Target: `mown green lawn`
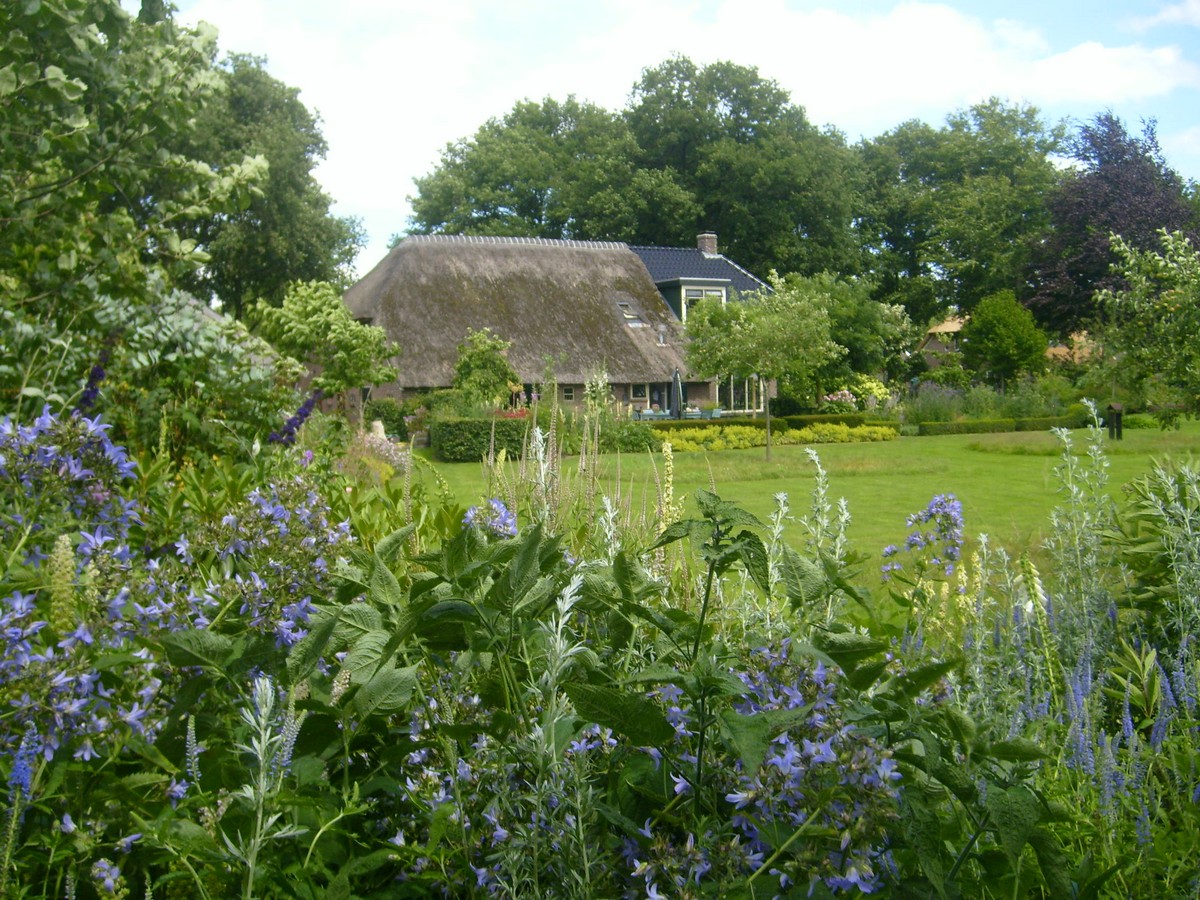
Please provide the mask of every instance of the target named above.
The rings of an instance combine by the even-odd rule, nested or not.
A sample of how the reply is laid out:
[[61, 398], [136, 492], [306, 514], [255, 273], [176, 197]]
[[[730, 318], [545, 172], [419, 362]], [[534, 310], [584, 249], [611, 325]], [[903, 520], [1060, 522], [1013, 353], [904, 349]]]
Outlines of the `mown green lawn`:
[[[905, 517], [924, 508], [935, 494], [954, 493], [962, 502], [969, 536], [986, 533], [992, 542], [1016, 551], [1037, 547], [1048, 533], [1050, 512], [1063, 501], [1055, 471], [1062, 463], [1062, 443], [1049, 432], [902, 438], [891, 442], [866, 444], [826, 444], [815, 447], [830, 480], [829, 496], [847, 499], [852, 518], [850, 535], [857, 550], [874, 555], [888, 543], [900, 543], [906, 533]], [[769, 464], [762, 449], [700, 453], [675, 453], [675, 493], [689, 495], [697, 488], [716, 485], [716, 492], [766, 520], [774, 510], [774, 495], [787, 492], [794, 516], [807, 513], [814, 484], [814, 469], [802, 447], [774, 447]], [[1200, 423], [1186, 423], [1179, 431], [1127, 430], [1122, 441], [1104, 440], [1110, 494], [1120, 499], [1122, 485], [1150, 470], [1156, 460], [1186, 459], [1200, 452]], [[621, 495], [641, 504], [640, 494], [655, 491], [655, 466], [661, 478], [662, 457], [615, 455], [603, 459], [601, 480], [614, 494], [619, 479]], [[437, 464], [460, 503], [475, 504], [486, 495], [485, 471], [480, 464]], [[1084, 458], [1088, 447], [1088, 431], [1070, 433], [1077, 454]], [[798, 543], [804, 536], [794, 527], [789, 536]]]

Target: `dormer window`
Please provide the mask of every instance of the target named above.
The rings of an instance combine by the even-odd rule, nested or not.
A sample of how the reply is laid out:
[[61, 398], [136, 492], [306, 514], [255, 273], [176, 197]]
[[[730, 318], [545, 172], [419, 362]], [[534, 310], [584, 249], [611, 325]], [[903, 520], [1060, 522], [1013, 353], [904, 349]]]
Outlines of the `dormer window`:
[[645, 327], [646, 324], [638, 313], [634, 311], [629, 303], [619, 301], [618, 306], [625, 322], [630, 328], [638, 328]]

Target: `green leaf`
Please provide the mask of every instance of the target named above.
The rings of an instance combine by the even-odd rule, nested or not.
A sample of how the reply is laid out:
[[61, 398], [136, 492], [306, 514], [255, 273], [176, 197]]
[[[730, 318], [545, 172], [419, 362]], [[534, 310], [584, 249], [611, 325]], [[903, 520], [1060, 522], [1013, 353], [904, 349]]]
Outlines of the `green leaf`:
[[175, 666], [200, 666], [223, 671], [234, 646], [233, 638], [205, 629], [194, 629], [183, 631], [166, 633], [160, 638], [169, 659]]
[[777, 565], [787, 598], [793, 610], [809, 606], [827, 596], [829, 592], [829, 583], [821, 566], [803, 556], [792, 547], [785, 545], [781, 548], [782, 553]]
[[417, 675], [418, 665], [404, 668], [385, 667], [377, 671], [372, 678], [355, 693], [353, 703], [355, 710], [364, 718], [374, 714], [386, 715], [398, 712], [406, 707], [416, 688], [418, 681]]
[[363, 635], [381, 628], [383, 623], [382, 617], [377, 609], [367, 603], [353, 602], [342, 606], [337, 617], [337, 623], [334, 634], [334, 640], [339, 646], [351, 644]]
[[742, 531], [734, 543], [739, 559], [754, 582], [764, 594], [770, 593], [770, 569], [767, 552], [760, 537], [750, 531]]
[[946, 674], [954, 670], [959, 663], [956, 659], [926, 663], [898, 674], [887, 683], [881, 693], [889, 699], [899, 702], [913, 699], [927, 688], [941, 680]]
[[637, 746], [659, 746], [673, 739], [674, 731], [659, 706], [642, 695], [611, 687], [578, 683], [568, 683], [562, 688], [572, 702], [580, 716], [589, 722], [594, 722], [625, 736]]
[[869, 635], [847, 632], [820, 630], [813, 635], [813, 643], [817, 649], [826, 654], [844, 669], [853, 668], [854, 664], [883, 652], [889, 646], [887, 642]]
[[395, 576], [381, 557], [376, 552], [374, 569], [372, 573], [369, 588], [369, 601], [379, 607], [394, 606], [402, 605], [406, 598], [404, 592]]
[[704, 489], [698, 489], [695, 494], [698, 509], [706, 519], [721, 523], [727, 527], [739, 526], [747, 526], [762, 530], [766, 527], [757, 517], [730, 502], [723, 500], [716, 494]]
[[1041, 819], [1041, 804], [1031, 790], [1023, 785], [1018, 785], [1005, 789], [994, 783], [988, 785], [985, 804], [997, 839], [1015, 871], [1020, 857], [1032, 831]]
[[655, 542], [649, 549], [654, 550], [687, 537], [698, 527], [703, 527], [703, 523], [699, 523], [693, 520], [682, 520], [671, 524], [663, 531]]
[[351, 673], [351, 681], [355, 684], [361, 684], [369, 681], [373, 674], [384, 663], [384, 652], [390, 642], [391, 634], [381, 630], [367, 633], [354, 642], [343, 662], [343, 667]]
[[1034, 849], [1045, 882], [1050, 891], [1051, 896], [1068, 897], [1074, 893], [1074, 887], [1072, 883], [1070, 863], [1058, 839], [1047, 829], [1038, 827], [1029, 835], [1028, 842]]
[[341, 610], [330, 613], [322, 614], [310, 625], [308, 634], [292, 647], [287, 658], [287, 667], [290, 678], [293, 684], [301, 681], [313, 671], [320, 661], [339, 623]]
[[772, 740], [786, 730], [807, 720], [812, 704], [792, 709], [770, 710], [748, 715], [742, 715], [731, 709], [722, 710], [720, 717], [725, 735], [733, 745], [743, 762], [743, 771], [751, 776], [759, 770]]
[[946, 863], [946, 851], [941, 832], [941, 824], [936, 812], [927, 807], [915, 796], [909, 796], [907, 813], [902, 818], [905, 839], [915, 852], [922, 872], [943, 900], [948, 897], [945, 887]]
[[389, 566], [394, 565], [398, 556], [403, 549], [405, 544], [416, 529], [416, 523], [411, 523], [379, 540], [375, 547], [375, 554], [378, 559], [382, 560]]

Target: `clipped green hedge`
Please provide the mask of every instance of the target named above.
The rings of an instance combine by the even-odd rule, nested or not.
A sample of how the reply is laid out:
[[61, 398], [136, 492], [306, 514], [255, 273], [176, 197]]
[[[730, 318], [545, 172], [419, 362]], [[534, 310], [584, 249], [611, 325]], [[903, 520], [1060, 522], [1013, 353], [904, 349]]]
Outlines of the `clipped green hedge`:
[[[669, 429], [663, 438], [671, 443], [674, 450], [682, 452], [693, 451], [716, 451], [746, 449], [764, 446], [766, 442], [765, 428], [749, 427], [744, 424], [722, 423], [694, 423], [690, 427]], [[818, 422], [800, 429], [791, 429], [782, 424], [774, 433], [774, 441], [781, 445], [883, 441], [897, 439], [898, 433], [894, 427], [850, 426], [839, 423]]]
[[1010, 432], [1021, 431], [1047, 431], [1053, 428], [1078, 428], [1086, 426], [1086, 414], [1070, 413], [1065, 415], [1057, 416], [968, 420], [949, 422], [925, 422], [918, 425], [918, 435], [925, 436]]
[[492, 419], [444, 417], [431, 421], [429, 426], [430, 446], [435, 459], [446, 462], [478, 462], [486, 457], [493, 446], [497, 454], [502, 448], [509, 458], [518, 458], [522, 454], [530, 421], [526, 418], [509, 418], [499, 417]]
[[1080, 411], [1058, 416], [1051, 416], [1020, 418], [1015, 419], [1017, 431], [1043, 431], [1055, 428], [1064, 428], [1073, 429], [1085, 427], [1088, 423], [1089, 417], [1086, 411]]
[[[702, 428], [716, 425], [725, 426], [742, 426], [766, 429], [766, 418], [732, 417], [724, 415], [717, 419], [666, 419], [650, 420], [645, 423], [657, 431], [670, 432], [686, 429]], [[772, 429], [780, 427], [780, 420], [776, 418], [772, 420]]]

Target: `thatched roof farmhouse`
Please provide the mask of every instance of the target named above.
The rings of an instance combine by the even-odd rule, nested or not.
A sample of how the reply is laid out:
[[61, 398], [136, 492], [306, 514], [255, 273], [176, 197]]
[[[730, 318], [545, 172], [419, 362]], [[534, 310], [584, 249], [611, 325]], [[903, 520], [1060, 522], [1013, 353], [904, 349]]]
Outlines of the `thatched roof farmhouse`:
[[[631, 248], [624, 243], [550, 240], [530, 238], [432, 235], [407, 237], [398, 243], [382, 261], [344, 295], [355, 318], [382, 327], [400, 347], [398, 384], [404, 394], [451, 385], [458, 347], [470, 329], [488, 329], [511, 344], [507, 359], [526, 385], [541, 384], [552, 371], [563, 403], [581, 402], [583, 385], [605, 371], [616, 400], [638, 407], [658, 403], [666, 409], [674, 372], [679, 371], [689, 403], [716, 399], [711, 383], [687, 377], [682, 323], [684, 286], [693, 282], [661, 267], [653, 279], [641, 255], [676, 248]], [[746, 289], [754, 277], [726, 261], [731, 274], [708, 269], [693, 276], [697, 290]], [[680, 252], [696, 265], [695, 257], [725, 260], [715, 253], [715, 236], [709, 255], [701, 249]], [[734, 284], [731, 273], [750, 280]]]

